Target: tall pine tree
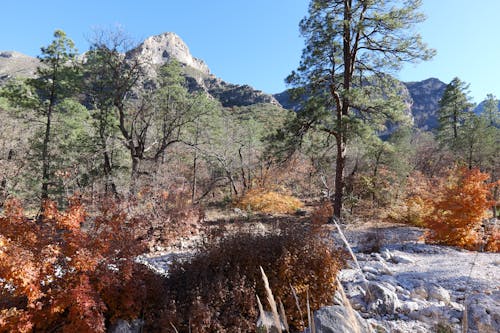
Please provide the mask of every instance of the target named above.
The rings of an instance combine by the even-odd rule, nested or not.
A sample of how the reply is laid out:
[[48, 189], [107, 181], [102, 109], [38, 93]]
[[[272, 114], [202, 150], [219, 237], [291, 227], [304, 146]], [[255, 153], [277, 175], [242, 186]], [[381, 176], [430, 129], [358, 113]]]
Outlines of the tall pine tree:
[[424, 20], [424, 16], [418, 11], [422, 1], [416, 0], [400, 1], [370, 0], [314, 0], [310, 2], [308, 15], [300, 22], [300, 31], [306, 41], [300, 65], [286, 80], [297, 89], [293, 93], [304, 100], [298, 117], [301, 126], [295, 127], [300, 135], [311, 129], [321, 130], [334, 137], [336, 142], [334, 216], [340, 217], [342, 207], [344, 188], [344, 172], [346, 164], [346, 155], [349, 138], [366, 124], [373, 124], [369, 130], [381, 130], [388, 118], [400, 118], [403, 107], [396, 84], [387, 74], [400, 68], [403, 62], [410, 62], [429, 59], [435, 53], [423, 43], [420, 35], [413, 30], [414, 26]]
[[459, 149], [459, 144], [460, 128], [468, 117], [468, 112], [470, 112], [474, 104], [470, 102], [470, 98], [467, 96], [469, 85], [455, 77], [447, 86], [439, 102], [438, 117], [439, 122], [438, 135], [437, 137], [441, 144], [446, 145], [455, 152]]

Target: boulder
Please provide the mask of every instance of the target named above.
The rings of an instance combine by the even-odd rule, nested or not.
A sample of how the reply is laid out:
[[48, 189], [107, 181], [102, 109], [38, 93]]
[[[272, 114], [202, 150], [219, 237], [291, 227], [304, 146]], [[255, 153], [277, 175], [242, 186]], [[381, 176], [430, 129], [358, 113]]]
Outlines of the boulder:
[[336, 305], [334, 306], [329, 306], [321, 308], [314, 313], [314, 321], [316, 329], [316, 333], [348, 333], [357, 332], [364, 333], [373, 332], [370, 324], [365, 320], [355, 311], [353, 311], [354, 315], [350, 315], [348, 310], [344, 306]]
[[490, 295], [480, 294], [472, 295], [467, 298], [468, 320], [469, 329], [471, 332], [492, 333], [500, 332], [500, 290]]
[[449, 291], [440, 286], [436, 284], [429, 284], [427, 287], [428, 299], [431, 300], [435, 300], [444, 302], [445, 304], [449, 304], [451, 299]]
[[366, 294], [366, 300], [369, 305], [369, 308], [374, 311], [381, 315], [390, 314], [394, 314], [399, 306], [399, 301], [394, 286], [383, 282], [376, 282], [370, 281], [368, 285], [368, 291]]

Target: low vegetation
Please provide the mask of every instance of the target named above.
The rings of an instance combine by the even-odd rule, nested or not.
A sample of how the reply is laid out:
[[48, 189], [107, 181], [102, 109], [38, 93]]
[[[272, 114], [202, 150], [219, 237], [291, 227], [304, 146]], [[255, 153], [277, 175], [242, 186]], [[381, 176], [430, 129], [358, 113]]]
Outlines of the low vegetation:
[[239, 197], [236, 203], [236, 206], [242, 209], [252, 212], [283, 214], [291, 214], [304, 207], [302, 202], [297, 198], [290, 195], [279, 192], [275, 190], [271, 190], [258, 188], [248, 190], [242, 197]]
[[331, 303], [337, 286], [336, 279], [337, 274], [344, 264], [344, 253], [334, 247], [328, 240], [301, 228], [291, 226], [277, 234], [260, 235], [252, 233], [240, 233], [215, 240], [205, 245], [192, 260], [175, 264], [171, 269], [165, 285], [167, 305], [164, 327], [171, 323], [180, 331], [205, 332], [255, 332], [258, 316], [257, 295], [261, 300], [266, 298], [260, 267], [266, 272], [272, 292], [286, 310], [287, 320], [293, 331], [303, 330], [307, 322], [306, 303], [308, 299], [312, 310]]

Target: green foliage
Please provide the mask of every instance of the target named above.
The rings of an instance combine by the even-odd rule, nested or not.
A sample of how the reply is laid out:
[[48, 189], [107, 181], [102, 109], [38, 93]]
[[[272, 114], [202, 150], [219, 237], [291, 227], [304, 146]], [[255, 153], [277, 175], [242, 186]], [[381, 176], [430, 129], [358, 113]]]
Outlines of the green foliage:
[[498, 107], [499, 103], [499, 101], [494, 95], [490, 94], [488, 94], [484, 105], [483, 114], [490, 126], [500, 126], [500, 112]]
[[295, 130], [300, 142], [306, 131], [313, 129], [322, 131], [334, 137], [336, 142], [335, 193], [334, 213], [339, 218], [342, 205], [344, 185], [344, 171], [346, 163], [346, 147], [351, 139], [358, 134], [382, 130], [388, 120], [401, 120], [404, 105], [400, 95], [401, 88], [387, 73], [400, 68], [403, 62], [430, 59], [435, 53], [423, 43], [419, 34], [414, 33], [413, 27], [425, 18], [417, 11], [422, 3], [418, 0], [405, 1], [403, 5], [395, 1], [330, 1], [312, 0], [309, 7], [309, 15], [300, 22], [300, 30], [306, 41], [299, 68], [288, 77], [287, 81], [295, 87], [291, 95], [302, 103], [297, 119], [299, 123], [290, 128]]
[[460, 134], [460, 128], [463, 124], [466, 118], [467, 113], [472, 109], [473, 105], [467, 95], [468, 85], [456, 77], [447, 85], [447, 86], [439, 103], [438, 116], [439, 124], [438, 139], [442, 144], [446, 144], [452, 149], [458, 149], [458, 144], [457, 140]]

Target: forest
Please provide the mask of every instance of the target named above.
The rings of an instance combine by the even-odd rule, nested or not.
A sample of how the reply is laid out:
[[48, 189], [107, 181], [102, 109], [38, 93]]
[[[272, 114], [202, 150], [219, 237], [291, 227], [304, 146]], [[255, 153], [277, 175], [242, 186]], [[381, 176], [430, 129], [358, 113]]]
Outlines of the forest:
[[[447, 84], [439, 101], [437, 127], [426, 129], [417, 127], [399, 81], [392, 75], [403, 63], [429, 60], [435, 54], [411, 28], [422, 21], [418, 0], [399, 7], [380, 1], [312, 1], [300, 27], [305, 45], [299, 67], [286, 78], [292, 109], [266, 102], [230, 106], [192, 83], [203, 74], [173, 58], [160, 66], [133, 52], [136, 47], [123, 31], [100, 31], [92, 37], [90, 49], [81, 55], [69, 36], [59, 29], [40, 51], [38, 68], [32, 77], [11, 77], [0, 86], [0, 332], [104, 332], [121, 320], [140, 323], [143, 332], [254, 332], [268, 309], [275, 331], [301, 332], [311, 325], [310, 313], [330, 304], [339, 285], [338, 275], [352, 257], [344, 245], [328, 236], [334, 226], [366, 222], [422, 228], [422, 242], [481, 252], [500, 252], [499, 202], [500, 172], [500, 101], [491, 93], [479, 110], [468, 95], [468, 84], [457, 77]], [[167, 274], [157, 274], [136, 259], [146, 254], [167, 250], [194, 237], [200, 240], [192, 258], [173, 261]], [[251, 228], [254, 221], [268, 221], [263, 232]]]

